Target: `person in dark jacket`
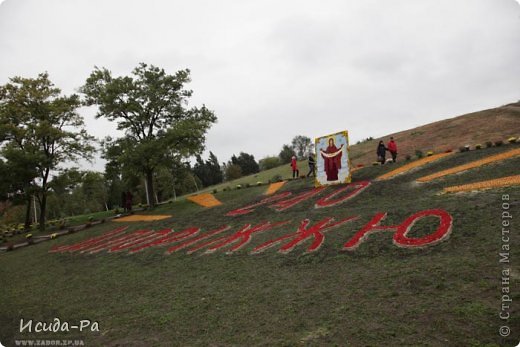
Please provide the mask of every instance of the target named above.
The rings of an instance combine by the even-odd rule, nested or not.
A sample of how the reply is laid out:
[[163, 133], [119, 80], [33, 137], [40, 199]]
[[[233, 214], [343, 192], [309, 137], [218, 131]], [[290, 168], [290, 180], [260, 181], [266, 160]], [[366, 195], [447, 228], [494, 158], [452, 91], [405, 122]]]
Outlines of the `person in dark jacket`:
[[308, 178], [311, 174], [314, 176], [315, 176], [315, 160], [314, 155], [313, 153], [309, 153], [308, 160], [309, 171], [307, 175]]
[[133, 196], [131, 192], [129, 191], [127, 191], [126, 194], [126, 206], [127, 212], [131, 212], [132, 210], [133, 200]]
[[126, 202], [127, 196], [126, 198], [126, 193], [124, 190], [121, 194], [121, 207], [123, 208], [124, 212], [127, 212], [127, 207]]
[[386, 152], [387, 148], [385, 146], [383, 141], [380, 141], [377, 148], [377, 153], [378, 161], [380, 161], [383, 166], [385, 163]]
[[397, 146], [393, 138], [394, 137], [390, 137], [390, 140], [387, 145], [388, 150], [391, 154], [392, 156], [392, 160], [395, 164], [396, 160], [397, 154]]

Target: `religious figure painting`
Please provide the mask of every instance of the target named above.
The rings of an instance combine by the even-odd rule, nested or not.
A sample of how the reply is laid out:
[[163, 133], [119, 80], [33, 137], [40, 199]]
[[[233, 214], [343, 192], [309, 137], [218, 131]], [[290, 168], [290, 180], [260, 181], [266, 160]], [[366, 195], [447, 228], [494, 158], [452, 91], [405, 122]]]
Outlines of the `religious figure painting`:
[[317, 163], [317, 171], [315, 183], [317, 187], [325, 185], [331, 185], [351, 182], [351, 174], [349, 153], [348, 134], [347, 130], [333, 134], [321, 137], [315, 139], [315, 147]]

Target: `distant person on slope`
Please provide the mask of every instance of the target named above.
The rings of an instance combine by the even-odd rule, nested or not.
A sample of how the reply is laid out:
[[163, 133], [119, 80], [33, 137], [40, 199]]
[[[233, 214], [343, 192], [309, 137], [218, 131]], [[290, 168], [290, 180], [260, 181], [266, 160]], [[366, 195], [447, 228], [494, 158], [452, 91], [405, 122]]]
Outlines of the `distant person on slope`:
[[133, 196], [131, 192], [129, 191], [127, 191], [126, 196], [126, 206], [127, 212], [131, 212], [132, 210], [133, 200]]
[[311, 174], [311, 172], [314, 177], [315, 175], [315, 160], [314, 155], [313, 153], [309, 153], [308, 160], [309, 171], [307, 175], [308, 178]]
[[388, 150], [391, 154], [392, 156], [392, 160], [395, 164], [396, 160], [397, 154], [397, 146], [393, 138], [394, 137], [390, 137], [390, 140], [387, 145]]
[[296, 156], [292, 156], [291, 162], [292, 174], [293, 179], [299, 177], [299, 169], [298, 171]]
[[126, 193], [124, 190], [121, 194], [121, 207], [123, 208], [124, 212], [127, 212], [126, 202], [127, 196], [126, 198]]
[[383, 141], [380, 141], [377, 148], [377, 152], [378, 161], [380, 161], [383, 166], [385, 163], [386, 152], [387, 148], [385, 146]]

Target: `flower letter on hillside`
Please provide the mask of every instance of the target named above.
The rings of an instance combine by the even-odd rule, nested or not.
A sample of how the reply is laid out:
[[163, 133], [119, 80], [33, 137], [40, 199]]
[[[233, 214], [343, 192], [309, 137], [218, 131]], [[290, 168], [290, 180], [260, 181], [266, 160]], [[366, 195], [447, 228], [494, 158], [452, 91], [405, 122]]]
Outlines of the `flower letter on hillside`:
[[304, 242], [308, 239], [312, 238], [313, 240], [312, 244], [308, 247], [307, 252], [308, 253], [314, 252], [320, 248], [323, 242], [325, 237], [323, 233], [332, 229], [340, 226], [350, 221], [357, 219], [359, 217], [350, 217], [334, 223], [334, 218], [328, 217], [311, 226], [310, 227], [310, 220], [306, 219], [301, 222], [297, 231], [267, 242], [262, 244], [254, 249], [251, 253], [253, 254], [262, 252], [280, 243], [285, 240], [292, 239], [282, 246], [279, 250], [280, 253], [287, 253], [293, 250], [298, 245]]
[[[380, 222], [386, 217], [387, 213], [378, 213], [344, 245], [343, 249], [350, 251], [355, 250], [371, 233], [382, 231], [394, 231], [393, 242], [396, 246], [409, 248], [429, 246], [445, 240], [449, 235], [451, 231], [453, 219], [449, 213], [440, 209], [433, 209], [418, 212], [409, 217], [402, 223], [398, 225], [385, 226], [381, 226]], [[439, 226], [436, 231], [428, 235], [416, 238], [408, 237], [407, 235], [415, 223], [421, 219], [430, 216], [434, 216], [439, 218]]]

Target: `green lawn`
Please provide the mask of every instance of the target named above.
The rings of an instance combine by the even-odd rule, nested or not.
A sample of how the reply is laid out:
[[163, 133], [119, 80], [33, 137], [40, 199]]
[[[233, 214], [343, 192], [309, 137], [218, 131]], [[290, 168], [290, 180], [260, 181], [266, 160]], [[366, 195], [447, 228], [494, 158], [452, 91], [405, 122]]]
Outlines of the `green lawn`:
[[[497, 330], [505, 323], [500, 320], [501, 272], [503, 266], [500, 262], [502, 195], [508, 193], [513, 200], [511, 211], [517, 219], [519, 187], [464, 194], [439, 194], [443, 187], [519, 173], [520, 157], [423, 184], [415, 184], [415, 178], [513, 148], [519, 145], [507, 146], [455, 154], [414, 171], [387, 181], [375, 182], [352, 200], [334, 207], [315, 209], [313, 198], [280, 213], [265, 206], [258, 207], [253, 213], [237, 217], [226, 217], [225, 212], [262, 199], [265, 186], [223, 192], [219, 187], [216, 196], [224, 204], [207, 210], [183, 199], [145, 212], [156, 214], [171, 214], [172, 218], [158, 222], [129, 224], [130, 230], [199, 227], [206, 231], [228, 223], [232, 227], [227, 236], [243, 225], [291, 220], [286, 226], [254, 235], [252, 241], [241, 250], [231, 255], [218, 251], [212, 254], [178, 252], [164, 255], [165, 247], [151, 248], [136, 254], [102, 252], [95, 254], [69, 253], [48, 253], [51, 246], [69, 244], [100, 235], [121, 225], [111, 222], [53, 240], [11, 252], [0, 253], [0, 342], [7, 346], [14, 345], [14, 339], [43, 338], [62, 338], [83, 339], [89, 346], [301, 346], [515, 346], [518, 342], [520, 323], [519, 296], [520, 244], [516, 235], [511, 238], [511, 296], [513, 303], [508, 324], [512, 330], [511, 337], [501, 338]], [[452, 233], [447, 241], [422, 249], [404, 249], [394, 246], [390, 232], [372, 234], [355, 252], [341, 252], [342, 245], [378, 212], [388, 212], [384, 225], [398, 224], [415, 212], [432, 208], [444, 209], [453, 216]], [[284, 256], [273, 249], [257, 255], [248, 254], [256, 245], [295, 231], [302, 219], [309, 218], [313, 223], [329, 216], [339, 219], [359, 215], [358, 220], [326, 233], [325, 242], [319, 250], [311, 254], [303, 253], [309, 243], [300, 246]], [[50, 322], [56, 317], [72, 323], [85, 319], [99, 322], [100, 332], [40, 333], [19, 333], [20, 319]], [[404, 163], [365, 168], [354, 173], [354, 181], [372, 179]], [[436, 219], [424, 219], [412, 229], [410, 236], [420, 236], [433, 232]], [[312, 179], [290, 181], [281, 190], [295, 193], [308, 190], [313, 184]], [[254, 183], [267, 180], [274, 170], [232, 184]], [[289, 177], [290, 167], [276, 168]], [[301, 163], [301, 172], [307, 171]]]

